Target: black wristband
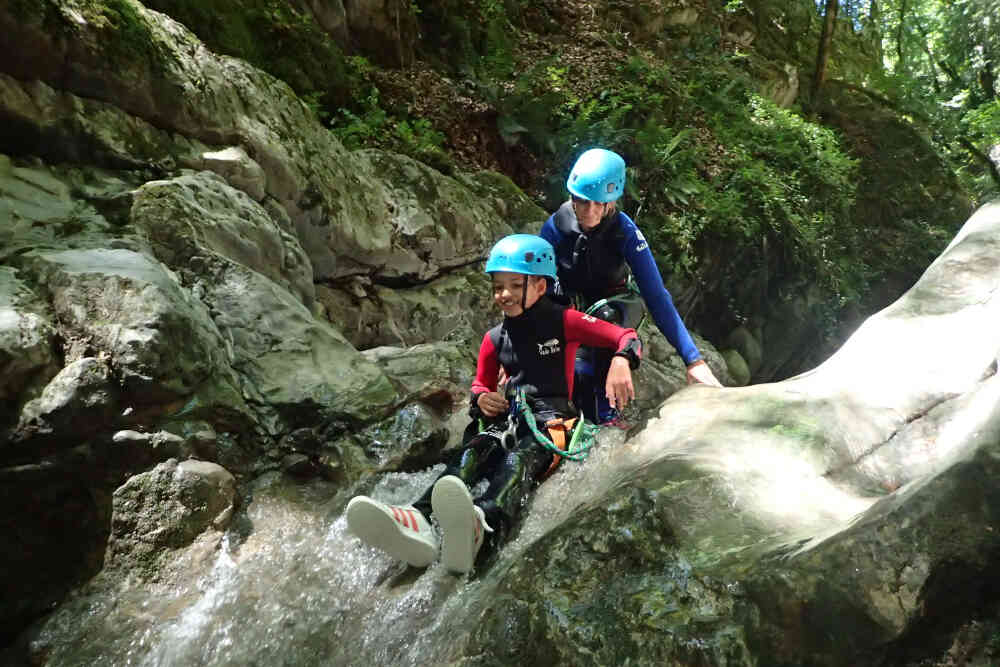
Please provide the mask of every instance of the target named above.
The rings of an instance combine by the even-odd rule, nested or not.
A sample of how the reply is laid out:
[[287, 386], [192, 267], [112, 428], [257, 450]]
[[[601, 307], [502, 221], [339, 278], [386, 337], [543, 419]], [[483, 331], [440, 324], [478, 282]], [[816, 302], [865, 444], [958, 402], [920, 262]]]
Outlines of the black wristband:
[[470, 417], [474, 419], [484, 418], [487, 416], [482, 411], [478, 404], [479, 393], [471, 392], [469, 412]]
[[614, 356], [619, 356], [627, 359], [631, 370], [636, 370], [640, 364], [641, 344], [637, 338], [631, 339], [621, 351], [616, 352]]

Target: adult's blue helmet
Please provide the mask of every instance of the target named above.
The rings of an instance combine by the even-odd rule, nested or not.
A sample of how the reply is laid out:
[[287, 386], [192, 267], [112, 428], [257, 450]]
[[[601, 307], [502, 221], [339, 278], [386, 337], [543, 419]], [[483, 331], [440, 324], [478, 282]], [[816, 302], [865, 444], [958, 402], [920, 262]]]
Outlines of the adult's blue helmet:
[[485, 269], [485, 273], [500, 272], [507, 272], [545, 276], [555, 279], [556, 275], [555, 253], [551, 244], [542, 237], [529, 234], [515, 234], [503, 238], [494, 245], [488, 258]]
[[567, 180], [566, 186], [571, 194], [585, 199], [602, 203], [616, 201], [624, 192], [626, 170], [624, 159], [616, 153], [605, 149], [596, 148], [585, 151], [576, 161]]

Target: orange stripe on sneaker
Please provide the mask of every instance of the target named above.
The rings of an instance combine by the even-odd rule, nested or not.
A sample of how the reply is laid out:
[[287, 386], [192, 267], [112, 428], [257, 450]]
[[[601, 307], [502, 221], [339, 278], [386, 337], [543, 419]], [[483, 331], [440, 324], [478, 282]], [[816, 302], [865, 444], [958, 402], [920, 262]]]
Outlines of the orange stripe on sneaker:
[[392, 510], [394, 517], [397, 522], [401, 524], [405, 527], [408, 527], [406, 518], [404, 513], [398, 507], [390, 506]]
[[412, 529], [416, 532], [418, 532], [417, 524], [417, 520], [413, 510], [405, 510], [404, 513], [409, 515], [410, 520], [412, 524]]

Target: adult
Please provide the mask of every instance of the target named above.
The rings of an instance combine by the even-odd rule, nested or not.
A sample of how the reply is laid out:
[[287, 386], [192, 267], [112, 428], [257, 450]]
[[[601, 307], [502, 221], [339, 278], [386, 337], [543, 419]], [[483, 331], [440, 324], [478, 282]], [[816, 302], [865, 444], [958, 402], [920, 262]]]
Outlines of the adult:
[[[593, 314], [625, 327], [637, 328], [642, 316], [642, 306], [637, 297], [630, 298], [630, 270], [639, 294], [654, 322], [687, 365], [687, 382], [721, 386], [694, 343], [665, 287], [647, 241], [632, 219], [617, 209], [616, 202], [624, 192], [626, 173], [624, 159], [615, 152], [595, 147], [580, 154], [565, 184], [571, 196], [543, 225], [540, 234], [555, 248], [558, 275], [562, 290], [584, 311], [604, 301]], [[612, 356], [602, 350], [589, 350], [577, 362], [578, 375], [574, 401], [589, 419], [598, 423], [617, 423], [619, 416], [602, 389]]]

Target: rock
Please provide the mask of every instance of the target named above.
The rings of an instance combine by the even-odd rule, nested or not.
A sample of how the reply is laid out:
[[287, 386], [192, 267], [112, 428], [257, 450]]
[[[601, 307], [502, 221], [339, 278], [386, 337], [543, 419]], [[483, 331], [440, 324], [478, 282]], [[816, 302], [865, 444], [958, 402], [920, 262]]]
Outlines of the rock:
[[387, 420], [366, 429], [359, 433], [356, 438], [370, 458], [374, 460], [381, 470], [414, 470], [438, 463], [441, 451], [448, 445], [449, 433], [441, 419], [425, 406], [418, 402], [402, 407], [391, 420]]
[[384, 414], [398, 400], [394, 388], [378, 367], [366, 359], [332, 325], [315, 319], [307, 308], [290, 294], [263, 276], [231, 263], [213, 283], [204, 285], [204, 300], [211, 305], [216, 323], [229, 344], [233, 367], [242, 378], [244, 393], [252, 400], [272, 406], [292, 424], [313, 423], [336, 418], [352, 421], [365, 421]]
[[770, 99], [778, 106], [782, 108], [789, 108], [794, 104], [798, 96], [799, 88], [798, 68], [790, 63], [785, 63], [781, 69], [775, 67], [768, 70], [767, 75], [760, 75], [766, 81], [761, 84], [762, 94]]
[[316, 473], [316, 469], [309, 457], [303, 454], [288, 454], [282, 460], [281, 465], [283, 470], [289, 474], [298, 477], [309, 477]]
[[132, 477], [114, 492], [111, 536], [106, 559], [108, 566], [131, 569], [141, 576], [151, 576], [156, 559], [169, 555], [169, 550], [187, 546], [202, 532], [208, 529], [222, 529], [229, 522], [236, 501], [235, 480], [228, 471], [214, 463], [190, 460], [181, 462], [172, 459], [158, 465], [151, 471]]
[[316, 21], [343, 49], [349, 46], [349, 36], [347, 26], [347, 16], [343, 0], [299, 0], [308, 7]]
[[441, 413], [451, 412], [457, 406], [464, 406], [468, 398], [468, 393], [475, 375], [476, 349], [464, 342], [440, 342], [416, 345], [406, 348], [384, 346], [363, 351], [363, 356], [379, 366], [399, 389], [400, 393], [408, 401], [418, 400], [436, 406]]
[[724, 344], [736, 350], [744, 360], [751, 374], [755, 373], [760, 368], [763, 359], [762, 346], [758, 340], [749, 329], [744, 326], [740, 326], [733, 330], [727, 337]]
[[96, 169], [89, 173], [85, 183], [69, 174], [40, 166], [29, 166], [23, 161], [14, 162], [0, 154], [0, 215], [11, 222], [0, 226], [0, 259], [6, 264], [15, 264], [22, 253], [42, 247], [54, 249], [68, 247], [75, 243], [94, 243], [98, 239], [105, 241], [112, 233], [113, 227], [91, 202], [71, 195], [73, 189], [96, 202], [102, 202], [128, 191], [129, 185], [108, 173]]
[[359, 240], [362, 236], [357, 228], [363, 225], [368, 233], [363, 236], [368, 240], [360, 255], [354, 258], [344, 255], [341, 273], [347, 272], [358, 259], [369, 265], [379, 265], [378, 280], [405, 283], [423, 282], [438, 275], [444, 270], [458, 268], [483, 259], [496, 239], [513, 232], [515, 221], [500, 218], [484, 198], [476, 196], [460, 182], [408, 157], [377, 150], [356, 151], [366, 161], [355, 163], [359, 170], [370, 163], [371, 175], [383, 179], [388, 184], [380, 192], [385, 198], [370, 210], [378, 211], [381, 219], [371, 220], [371, 212], [348, 223], [354, 230], [331, 226], [330, 233], [340, 235], [346, 232]]
[[444, 340], [463, 342], [471, 346], [477, 346], [483, 335], [499, 318], [489, 291], [489, 278], [478, 268], [459, 270], [425, 284], [403, 289], [394, 289], [355, 281], [350, 288], [334, 289], [322, 286], [317, 287], [317, 299], [326, 307], [326, 317], [342, 331], [356, 348], [365, 349], [381, 346], [410, 346]]
[[111, 439], [118, 449], [124, 449], [133, 450], [120, 455], [131, 461], [139, 461], [153, 463], [188, 455], [185, 439], [167, 431], [160, 431], [153, 433], [148, 433], [131, 430], [124, 430], [116, 432]]
[[264, 209], [244, 193], [230, 186], [218, 176], [209, 172], [185, 174], [169, 180], [148, 182], [137, 190], [131, 214], [132, 221], [150, 240], [158, 258], [169, 266], [197, 270], [197, 263], [204, 263], [208, 257], [216, 255], [240, 264], [266, 277], [287, 289], [309, 307], [314, 298], [311, 264], [297, 240], [275, 223]]
[[[375, 57], [384, 65], [402, 67], [412, 63], [414, 58], [414, 46], [416, 42], [412, 37], [420, 31], [410, 5], [384, 0], [342, 0], [347, 19], [349, 39], [362, 51]], [[314, 6], [321, 3], [313, 1]]]
[[[47, 384], [39, 398], [31, 400], [24, 406], [14, 436], [15, 442], [38, 436], [58, 437], [68, 432], [72, 434], [71, 438], [63, 441], [71, 446], [78, 444], [107, 425], [116, 416], [120, 392], [106, 362], [92, 357], [86, 357], [68, 364]], [[35, 444], [33, 456], [44, 454]]]
[[[0, 28], [11, 37], [10, 52], [37, 54], [8, 61], [12, 90], [20, 80], [64, 85], [57, 95], [98, 105], [115, 105], [108, 137], [135, 136], [123, 114], [140, 130], [140, 154], [160, 156], [159, 167], [205, 166], [205, 152], [241, 149], [262, 169], [260, 180], [253, 166], [235, 175], [228, 167], [221, 170], [237, 184], [265, 182], [267, 195], [291, 220], [318, 280], [333, 280], [359, 274], [379, 276], [379, 281], [420, 281], [484, 257], [493, 242], [524, 222], [498, 216], [493, 197], [473, 196], [466, 183], [478, 180], [481, 190], [501, 191], [500, 179], [484, 177], [456, 180], [405, 157], [374, 150], [349, 153], [283, 83], [241, 62], [209, 53], [189, 32], [163, 15], [138, 6], [129, 17], [137, 34], [143, 34], [141, 52], [110, 69], [106, 50], [121, 42], [109, 41], [102, 21], [75, 21], [70, 13], [56, 12], [50, 18], [74, 36], [72, 56], [68, 44], [48, 38], [53, 26], [43, 26], [41, 15], [17, 16], [0, 11]], [[74, 143], [108, 144], [99, 127], [84, 126]], [[355, 5], [348, 12], [377, 21], [381, 8]], [[26, 110], [21, 116], [41, 142], [44, 133]], [[77, 76], [60, 78], [54, 75], [68, 58]], [[246, 99], [268, 100], [267, 104], [246, 105]], [[27, 101], [18, 108], [31, 109], [37, 102]], [[104, 118], [101, 113], [86, 113], [85, 118]], [[40, 94], [22, 94], [28, 100], [37, 100]], [[160, 129], [159, 134], [146, 132], [149, 126]], [[255, 186], [245, 185], [256, 199]], [[67, 120], [66, 130], [79, 126]]]
[[214, 172], [221, 176], [234, 187], [245, 192], [256, 201], [262, 200], [266, 192], [266, 178], [259, 164], [250, 158], [241, 146], [232, 146], [218, 151], [207, 151], [202, 154], [204, 168]]
[[738, 351], [734, 349], [728, 349], [720, 352], [726, 363], [729, 373], [733, 380], [733, 386], [744, 386], [750, 383], [751, 374], [748, 365]]
[[186, 293], [162, 265], [139, 253], [127, 250], [82, 249], [32, 253], [29, 257], [31, 268], [45, 283], [52, 296], [54, 311], [63, 324], [63, 336], [79, 337], [82, 349], [106, 355], [115, 368], [123, 390], [138, 404], [161, 402], [187, 395], [225, 364], [223, 340], [204, 306]]
[[[30, 397], [30, 387], [43, 384], [56, 372], [56, 360], [53, 354], [55, 329], [41, 307], [27, 288], [17, 277], [17, 273], [12, 267], [0, 267], [0, 401], [2, 405], [14, 404], [20, 396]], [[0, 414], [0, 425], [5, 421], [4, 409]]]
[[752, 374], [754, 381], [766, 381], [779, 377], [787, 377], [805, 366], [804, 361], [812, 351], [816, 341], [821, 339], [817, 318], [814, 314], [822, 307], [822, 296], [817, 287], [809, 286], [803, 292], [768, 302], [766, 319], [761, 334], [761, 366]]

